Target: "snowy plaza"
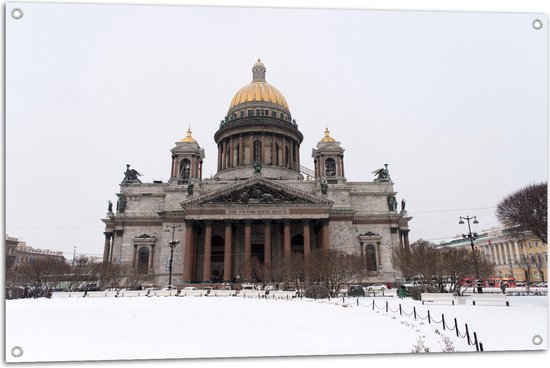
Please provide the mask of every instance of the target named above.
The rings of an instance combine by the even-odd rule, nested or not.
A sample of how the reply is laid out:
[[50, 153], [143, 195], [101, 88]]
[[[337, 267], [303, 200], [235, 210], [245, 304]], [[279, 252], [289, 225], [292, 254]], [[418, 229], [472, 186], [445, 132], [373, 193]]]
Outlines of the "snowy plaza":
[[[476, 352], [476, 345], [469, 345], [464, 337], [464, 326], [468, 324], [470, 336], [475, 332], [484, 349], [483, 353], [501, 351], [546, 350], [548, 338], [547, 296], [509, 296], [510, 305], [447, 305], [443, 303], [426, 304], [407, 298], [402, 300], [393, 296], [323, 300], [299, 299], [280, 300], [236, 297], [142, 297], [119, 298], [81, 298], [23, 299], [6, 301], [6, 362], [172, 359], [192, 358], [306, 356], [409, 353], [416, 347], [434, 352], [451, 351], [460, 352]], [[8, 353], [16, 346], [23, 348], [23, 354], [17, 358]], [[452, 329], [456, 317], [460, 338]], [[448, 327], [443, 331], [441, 323], [443, 313]], [[533, 342], [537, 334], [543, 340], [539, 346]], [[426, 317], [429, 309], [431, 316], [431, 324]], [[414, 308], [417, 314], [416, 321], [412, 313]]]

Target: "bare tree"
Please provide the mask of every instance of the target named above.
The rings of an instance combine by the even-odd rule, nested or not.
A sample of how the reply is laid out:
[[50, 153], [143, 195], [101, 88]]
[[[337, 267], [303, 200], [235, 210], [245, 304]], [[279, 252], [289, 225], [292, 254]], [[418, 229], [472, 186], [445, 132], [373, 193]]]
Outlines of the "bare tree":
[[[392, 250], [392, 263], [395, 268], [401, 271], [406, 279], [413, 280], [418, 284], [434, 286], [441, 292], [445, 292], [445, 287], [448, 283], [450, 287], [448, 291], [453, 292], [458, 291], [461, 280], [467, 278], [474, 279], [476, 275], [472, 252], [469, 248], [448, 248], [438, 249], [433, 243], [424, 240], [420, 240], [410, 245], [410, 251], [407, 255], [397, 247]], [[477, 264], [477, 271], [480, 277], [486, 278], [494, 273], [494, 265], [487, 260], [480, 252], [476, 252]]]
[[360, 255], [347, 253], [335, 250], [331, 250], [328, 252], [314, 252], [310, 257], [307, 263], [306, 273], [308, 277], [309, 282], [314, 284], [323, 285], [328, 289], [331, 297], [336, 297], [343, 286], [361, 279], [365, 274], [366, 270], [364, 266], [364, 260]]
[[505, 197], [497, 206], [496, 215], [500, 222], [507, 228], [513, 236], [521, 236], [525, 231], [529, 231], [539, 238], [545, 243], [547, 243], [547, 183], [529, 185]]

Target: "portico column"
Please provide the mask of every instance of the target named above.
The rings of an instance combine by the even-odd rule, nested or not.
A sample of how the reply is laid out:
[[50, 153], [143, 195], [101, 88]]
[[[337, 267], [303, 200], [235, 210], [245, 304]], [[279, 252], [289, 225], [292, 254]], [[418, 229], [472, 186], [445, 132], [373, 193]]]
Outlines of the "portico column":
[[210, 282], [211, 272], [211, 247], [212, 229], [212, 225], [211, 221], [205, 221], [205, 230], [204, 251], [204, 255], [203, 278], [203, 282]]
[[502, 243], [498, 243], [497, 246], [498, 246], [499, 260], [499, 264], [504, 264], [503, 249]]
[[267, 272], [266, 278], [269, 280], [271, 279], [271, 225], [270, 220], [265, 220], [264, 225], [264, 262], [265, 268]]
[[290, 256], [291, 252], [290, 233], [290, 222], [288, 221], [284, 221], [284, 256], [285, 258]]
[[233, 255], [232, 248], [232, 226], [230, 221], [225, 222], [225, 236], [224, 259], [224, 282], [231, 282], [232, 268], [232, 259]]
[[107, 264], [109, 260], [110, 246], [110, 242], [112, 235], [112, 233], [110, 232], [104, 232], [105, 238], [104, 248], [103, 261], [104, 265], [106, 265]]
[[322, 229], [322, 249], [324, 253], [327, 253], [329, 249], [329, 222], [330, 221], [326, 220], [323, 222]]
[[304, 258], [309, 258], [311, 251], [310, 230], [309, 220], [304, 220], [303, 227], [304, 250]]
[[183, 282], [187, 283], [191, 282], [192, 274], [192, 265], [193, 231], [193, 226], [191, 222], [187, 220], [186, 225], [185, 239], [184, 250], [184, 259]]
[[408, 254], [410, 251], [409, 238], [408, 236], [409, 230], [407, 229], [403, 231], [403, 239], [405, 250]]
[[504, 249], [505, 264], [508, 264], [509, 262], [508, 251], [507, 247], [507, 243], [505, 241], [502, 245], [503, 251]]
[[243, 276], [245, 281], [250, 281], [251, 275], [251, 263], [250, 265], [251, 259], [251, 221], [245, 221], [244, 238], [244, 274]]
[[520, 252], [518, 247], [518, 243], [517, 239], [514, 239], [514, 245], [516, 257], [516, 261], [517, 263], [521, 263], [521, 259]]

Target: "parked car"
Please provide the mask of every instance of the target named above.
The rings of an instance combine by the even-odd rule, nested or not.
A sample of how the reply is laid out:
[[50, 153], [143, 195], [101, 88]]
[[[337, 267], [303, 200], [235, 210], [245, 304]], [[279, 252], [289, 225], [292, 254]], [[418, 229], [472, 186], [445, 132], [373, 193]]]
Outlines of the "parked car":
[[254, 284], [243, 284], [241, 290], [244, 291], [251, 291], [258, 290], [258, 287]]
[[367, 291], [372, 292], [384, 292], [386, 289], [386, 285], [382, 284], [375, 284], [367, 286]]
[[182, 290], [186, 291], [193, 290], [198, 290], [198, 288], [197, 287], [187, 286], [188, 287], [184, 287]]
[[366, 293], [365, 294], [365, 289], [360, 285], [353, 285], [348, 288], [348, 293], [347, 291], [348, 297], [365, 297]]

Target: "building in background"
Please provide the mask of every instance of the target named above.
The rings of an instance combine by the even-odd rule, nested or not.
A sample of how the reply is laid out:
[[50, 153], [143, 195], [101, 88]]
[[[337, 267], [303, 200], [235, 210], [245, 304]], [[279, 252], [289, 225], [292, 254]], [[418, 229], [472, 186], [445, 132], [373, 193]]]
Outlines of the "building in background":
[[[474, 249], [482, 254], [495, 264], [495, 279], [514, 277], [518, 281], [525, 281], [536, 282], [547, 281], [547, 266], [548, 262], [547, 253], [547, 244], [543, 243], [540, 239], [527, 232], [522, 238], [516, 238], [511, 236], [508, 231], [495, 228], [490, 229], [492, 230], [485, 231], [474, 241]], [[439, 244], [438, 247], [466, 247], [471, 250], [471, 245], [468, 239], [459, 238], [451, 241]]]
[[[147, 276], [152, 285], [164, 285], [168, 283], [171, 255], [170, 244], [174, 246], [173, 267], [175, 283], [229, 282], [250, 281], [252, 263], [261, 264], [270, 274], [293, 254], [301, 254], [307, 262], [313, 252], [325, 252], [332, 249], [362, 255], [368, 275], [364, 282], [394, 282], [399, 276], [393, 268], [390, 259], [392, 247], [408, 248], [409, 218], [405, 209], [405, 200], [398, 204], [387, 164], [374, 172], [375, 180], [366, 182], [349, 182], [345, 174], [344, 147], [332, 137], [328, 127], [312, 152], [311, 170], [299, 151], [303, 137], [282, 93], [266, 81], [266, 68], [259, 59], [252, 68], [253, 81], [237, 91], [223, 120], [212, 128], [217, 146], [217, 173], [211, 179], [202, 179], [202, 165], [205, 153], [188, 129], [186, 136], [172, 148], [170, 177], [167, 182], [141, 183], [139, 172], [128, 166], [117, 196], [116, 210], [110, 202], [105, 223], [104, 264], [130, 264], [137, 273]], [[325, 128], [325, 122], [319, 122], [319, 131]]]
[[54, 259], [61, 262], [65, 262], [66, 260], [62, 252], [58, 251], [37, 249], [27, 246], [25, 242], [21, 241], [17, 238], [6, 235], [5, 239], [6, 245], [6, 270], [11, 270], [15, 267], [28, 263], [32, 263], [49, 259]]

